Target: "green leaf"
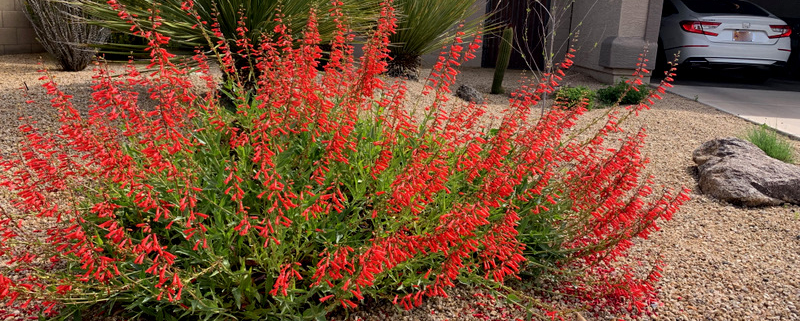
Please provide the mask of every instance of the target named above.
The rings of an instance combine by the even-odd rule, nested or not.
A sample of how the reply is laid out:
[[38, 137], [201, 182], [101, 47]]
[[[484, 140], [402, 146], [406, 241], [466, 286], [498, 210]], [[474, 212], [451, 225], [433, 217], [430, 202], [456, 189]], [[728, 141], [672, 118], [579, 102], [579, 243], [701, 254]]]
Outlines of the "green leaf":
[[241, 309], [242, 294], [239, 288], [233, 288], [232, 291], [233, 296], [235, 301], [236, 307], [239, 309]]
[[506, 297], [508, 300], [514, 303], [518, 303], [520, 302], [520, 298], [516, 295], [512, 293], [509, 293]]

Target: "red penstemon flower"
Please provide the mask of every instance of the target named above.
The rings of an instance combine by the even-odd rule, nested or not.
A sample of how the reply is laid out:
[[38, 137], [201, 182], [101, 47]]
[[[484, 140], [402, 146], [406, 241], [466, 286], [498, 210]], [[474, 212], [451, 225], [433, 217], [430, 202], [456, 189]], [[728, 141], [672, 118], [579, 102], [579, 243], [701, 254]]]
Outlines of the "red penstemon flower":
[[[194, 69], [180, 63], [164, 48], [170, 39], [158, 31], [162, 23], [157, 6], [150, 12], [152, 28], [142, 28], [125, 8], [112, 0], [108, 4], [147, 41], [153, 72], [143, 73], [130, 65], [120, 77], [106, 67], [98, 67], [88, 113], [84, 116], [50, 76], [42, 77], [62, 125], [57, 135], [40, 132], [32, 123], [19, 126], [26, 138], [12, 157], [0, 159], [0, 185], [15, 194], [11, 210], [0, 209], [0, 253], [26, 277], [14, 278], [0, 274], [0, 297], [8, 304], [53, 312], [62, 298], [94, 291], [112, 294], [136, 291], [158, 304], [193, 309], [206, 290], [223, 296], [234, 291], [214, 287], [233, 283], [256, 293], [232, 294], [242, 309], [260, 304], [293, 311], [353, 308], [366, 297], [394, 297], [394, 302], [408, 309], [421, 304], [424, 297], [443, 296], [464, 274], [500, 284], [526, 268], [526, 246], [520, 236], [525, 218], [559, 213], [548, 228], [562, 228], [558, 247], [570, 256], [557, 267], [583, 270], [588, 273], [564, 288], [587, 302], [633, 311], [653, 302], [658, 266], [643, 280], [629, 269], [612, 263], [631, 246], [631, 237], [646, 237], [658, 228], [654, 221], [669, 218], [687, 198], [687, 191], [656, 195], [642, 172], [648, 160], [641, 156], [646, 131], [640, 130], [612, 148], [607, 137], [623, 130], [619, 123], [648, 107], [668, 83], [652, 92], [649, 103], [610, 110], [600, 131], [583, 141], [567, 134], [586, 110], [584, 103], [571, 110], [558, 106], [540, 112], [534, 109], [546, 93], [551, 93], [572, 63], [573, 51], [551, 72], [514, 93], [496, 131], [481, 128], [485, 105], [449, 102], [449, 92], [464, 61], [474, 58], [482, 38], [478, 33], [469, 44], [460, 30], [433, 68], [423, 93], [434, 98], [417, 120], [404, 105], [408, 95], [404, 82], [387, 83], [381, 75], [386, 69], [388, 37], [397, 25], [391, 0], [384, 1], [359, 63], [352, 58], [354, 33], [349, 28], [342, 2], [334, 0], [330, 12], [311, 10], [304, 30], [290, 30], [282, 13], [275, 14], [274, 29], [259, 43], [253, 43], [242, 10], [234, 39], [225, 39], [218, 21], [202, 22], [188, 0], [180, 7], [197, 20], [196, 28], [208, 27], [225, 83], [219, 88], [206, 56], [193, 56]], [[318, 69], [322, 53], [318, 26], [322, 19], [332, 19], [336, 25], [323, 74]], [[69, 261], [72, 270], [62, 278], [38, 278], [34, 272], [40, 257], [54, 265]], [[28, 214], [51, 220], [53, 226], [32, 232], [22, 218]], [[39, 253], [20, 249], [21, 239], [44, 238], [44, 249]], [[645, 75], [646, 59], [640, 58], [634, 85]], [[75, 184], [89, 185], [88, 193], [76, 196]], [[153, 108], [143, 108], [142, 101], [153, 102]], [[138, 87], [148, 88], [141, 98]]]

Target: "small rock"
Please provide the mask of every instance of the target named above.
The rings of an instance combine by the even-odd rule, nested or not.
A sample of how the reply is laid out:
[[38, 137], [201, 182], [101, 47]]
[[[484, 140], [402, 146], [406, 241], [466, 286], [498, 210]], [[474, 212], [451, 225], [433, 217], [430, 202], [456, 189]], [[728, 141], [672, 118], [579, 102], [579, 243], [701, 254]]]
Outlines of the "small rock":
[[466, 101], [470, 102], [474, 102], [478, 103], [483, 101], [483, 97], [479, 91], [472, 87], [467, 85], [462, 85], [457, 88], [456, 92], [456, 96]]
[[419, 70], [415, 68], [407, 68], [407, 67], [392, 65], [394, 66], [390, 66], [386, 73], [388, 76], [393, 77], [399, 78], [406, 79], [410, 81], [419, 81]]

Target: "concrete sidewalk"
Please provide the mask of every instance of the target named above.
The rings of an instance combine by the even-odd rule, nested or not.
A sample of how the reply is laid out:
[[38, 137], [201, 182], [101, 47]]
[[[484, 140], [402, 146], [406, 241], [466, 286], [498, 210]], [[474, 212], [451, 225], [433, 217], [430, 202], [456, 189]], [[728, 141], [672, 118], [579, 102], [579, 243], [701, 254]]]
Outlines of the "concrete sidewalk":
[[771, 79], [763, 84], [748, 84], [745, 79], [739, 79], [721, 74], [711, 74], [702, 79], [676, 80], [673, 88], [667, 89], [671, 93], [706, 104], [717, 109], [743, 118], [758, 124], [765, 124], [800, 140], [800, 81], [784, 79]]

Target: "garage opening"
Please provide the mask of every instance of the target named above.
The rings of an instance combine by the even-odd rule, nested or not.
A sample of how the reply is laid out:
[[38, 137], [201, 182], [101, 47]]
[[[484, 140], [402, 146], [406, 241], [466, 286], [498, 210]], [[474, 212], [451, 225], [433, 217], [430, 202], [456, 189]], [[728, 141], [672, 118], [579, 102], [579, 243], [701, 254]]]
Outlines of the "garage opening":
[[[514, 38], [513, 49], [508, 68], [515, 69], [540, 69], [543, 65], [544, 60], [543, 53], [543, 40], [548, 20], [547, 10], [550, 6], [550, 0], [487, 0], [486, 12], [494, 12], [493, 18], [489, 19], [488, 24], [496, 23], [502, 26], [510, 26], [514, 28]], [[485, 35], [484, 39], [481, 66], [487, 68], [493, 68], [496, 64], [501, 38], [502, 29]]]

